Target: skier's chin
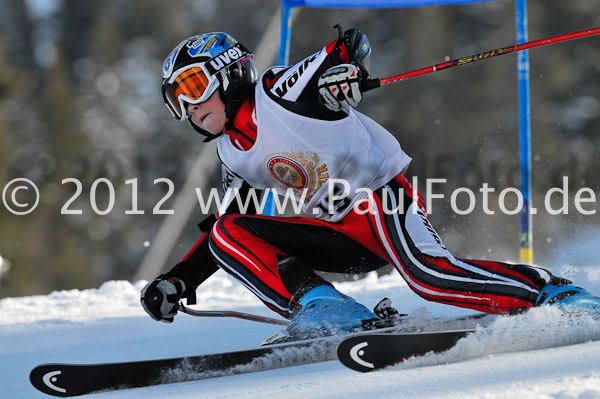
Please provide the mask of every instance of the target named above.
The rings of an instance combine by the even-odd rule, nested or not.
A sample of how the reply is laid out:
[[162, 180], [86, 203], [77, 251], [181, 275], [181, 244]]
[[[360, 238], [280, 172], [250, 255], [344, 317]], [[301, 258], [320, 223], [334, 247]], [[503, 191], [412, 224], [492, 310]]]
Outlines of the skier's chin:
[[224, 126], [224, 121], [222, 124], [221, 121], [215, 121], [213, 117], [212, 119], [210, 113], [202, 122], [201, 124], [197, 124], [204, 130], [212, 135], [215, 135], [219, 133], [223, 130]]

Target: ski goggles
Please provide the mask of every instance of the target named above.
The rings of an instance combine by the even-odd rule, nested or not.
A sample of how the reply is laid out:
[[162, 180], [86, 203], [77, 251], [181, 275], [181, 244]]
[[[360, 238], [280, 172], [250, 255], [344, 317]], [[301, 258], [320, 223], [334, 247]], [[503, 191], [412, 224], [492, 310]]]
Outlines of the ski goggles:
[[219, 82], [217, 76], [210, 73], [206, 68], [205, 62], [201, 62], [185, 66], [177, 71], [173, 72], [169, 80], [164, 83], [162, 87], [163, 98], [167, 107], [177, 121], [182, 121], [188, 118], [188, 114], [186, 103], [193, 104], [201, 103], [207, 100], [219, 86]]

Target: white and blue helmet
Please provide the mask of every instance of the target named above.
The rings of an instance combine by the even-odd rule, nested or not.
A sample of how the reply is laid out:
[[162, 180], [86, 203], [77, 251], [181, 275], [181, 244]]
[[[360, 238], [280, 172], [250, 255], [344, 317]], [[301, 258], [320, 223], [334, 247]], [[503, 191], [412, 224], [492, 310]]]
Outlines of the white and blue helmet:
[[[163, 63], [162, 76], [163, 80], [162, 89], [163, 98], [167, 107], [178, 121], [188, 120], [187, 104], [196, 104], [204, 102], [218, 89], [223, 101], [241, 101], [254, 86], [258, 78], [258, 74], [253, 61], [253, 54], [244, 46], [228, 34], [221, 32], [214, 32], [189, 37], [173, 49]], [[192, 123], [196, 131], [200, 129]]]

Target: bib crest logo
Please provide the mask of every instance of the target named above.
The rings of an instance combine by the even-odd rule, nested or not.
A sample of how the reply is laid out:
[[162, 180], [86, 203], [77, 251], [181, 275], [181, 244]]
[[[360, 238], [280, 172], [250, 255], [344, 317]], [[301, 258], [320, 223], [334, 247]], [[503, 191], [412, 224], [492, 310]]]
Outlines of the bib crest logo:
[[329, 178], [327, 167], [317, 154], [310, 152], [298, 152], [292, 151], [270, 154], [266, 159], [266, 167], [270, 176], [276, 183], [280, 187], [284, 189], [291, 188], [300, 196], [305, 189], [307, 203]]
[[271, 174], [278, 181], [288, 187], [298, 189], [302, 189], [306, 184], [307, 178], [302, 168], [295, 162], [289, 159], [280, 157], [275, 157], [269, 160], [268, 167]]

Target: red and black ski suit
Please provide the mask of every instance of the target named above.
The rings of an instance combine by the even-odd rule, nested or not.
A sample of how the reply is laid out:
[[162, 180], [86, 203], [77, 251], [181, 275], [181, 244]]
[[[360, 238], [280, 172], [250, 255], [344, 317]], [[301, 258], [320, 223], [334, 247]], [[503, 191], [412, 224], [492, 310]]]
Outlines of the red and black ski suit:
[[[547, 270], [527, 265], [455, 258], [446, 248], [429, 221], [422, 199], [403, 175], [398, 175], [374, 193], [369, 203], [365, 202], [338, 222], [331, 222], [305, 217], [275, 217], [236, 213], [235, 203], [209, 228], [186, 257], [166, 275], [183, 279], [190, 293], [219, 268], [224, 269], [242, 283], [270, 308], [285, 317], [290, 317], [297, 299], [313, 287], [326, 283], [315, 271], [342, 273], [363, 273], [376, 270], [390, 263], [395, 267], [413, 291], [427, 300], [493, 313], [502, 313], [515, 309], [533, 306], [541, 288], [553, 278]], [[320, 74], [332, 66], [351, 61], [344, 44], [335, 41], [325, 48], [329, 54], [295, 102], [277, 100], [278, 95], [274, 89], [278, 80], [287, 69], [271, 70], [263, 75], [263, 85], [271, 97], [288, 110], [303, 115], [324, 120], [334, 120], [341, 117], [339, 113], [327, 110], [319, 101], [316, 83]], [[227, 126], [225, 132], [236, 147], [243, 151], [251, 149], [258, 134], [253, 118], [254, 99], [250, 97], [244, 101], [233, 122]], [[224, 182], [233, 177], [225, 167]], [[245, 182], [241, 192], [250, 188]], [[301, 68], [300, 63], [288, 68]], [[398, 212], [384, 212], [396, 208]]]

